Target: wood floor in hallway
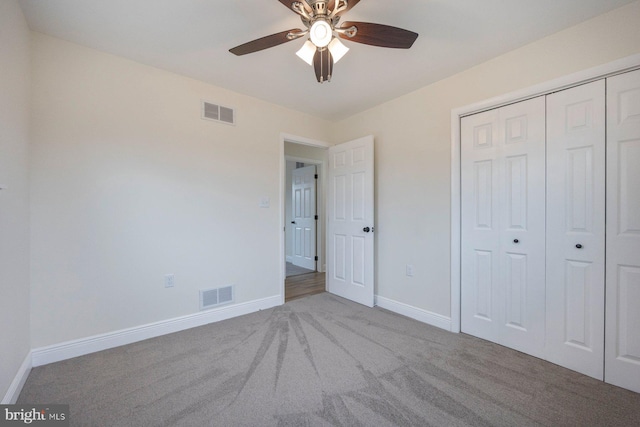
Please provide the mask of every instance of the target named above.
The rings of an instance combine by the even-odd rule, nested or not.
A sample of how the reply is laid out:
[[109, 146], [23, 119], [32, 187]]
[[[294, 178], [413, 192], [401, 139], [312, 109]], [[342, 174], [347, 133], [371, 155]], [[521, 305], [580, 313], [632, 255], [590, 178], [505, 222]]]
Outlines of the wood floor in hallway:
[[325, 273], [312, 272], [314, 273], [311, 273], [287, 277], [285, 281], [285, 302], [291, 301], [300, 298], [320, 293], [325, 292]]

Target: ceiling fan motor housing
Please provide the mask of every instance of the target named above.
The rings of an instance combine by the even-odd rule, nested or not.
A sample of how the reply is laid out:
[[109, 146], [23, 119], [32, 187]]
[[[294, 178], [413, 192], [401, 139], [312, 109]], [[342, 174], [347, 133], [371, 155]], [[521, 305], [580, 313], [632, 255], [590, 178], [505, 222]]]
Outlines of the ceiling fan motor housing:
[[311, 0], [308, 2], [313, 10], [315, 16], [322, 15], [327, 15], [328, 12], [327, 5], [328, 2], [324, 0]]

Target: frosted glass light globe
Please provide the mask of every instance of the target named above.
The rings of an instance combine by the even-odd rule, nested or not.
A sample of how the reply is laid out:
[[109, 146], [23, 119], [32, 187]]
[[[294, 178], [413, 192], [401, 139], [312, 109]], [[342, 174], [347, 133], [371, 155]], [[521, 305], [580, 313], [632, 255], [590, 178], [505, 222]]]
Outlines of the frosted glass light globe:
[[310, 36], [311, 40], [316, 46], [320, 48], [325, 47], [329, 44], [332, 39], [332, 31], [331, 27], [327, 22], [322, 20], [317, 20], [312, 26], [310, 30]]

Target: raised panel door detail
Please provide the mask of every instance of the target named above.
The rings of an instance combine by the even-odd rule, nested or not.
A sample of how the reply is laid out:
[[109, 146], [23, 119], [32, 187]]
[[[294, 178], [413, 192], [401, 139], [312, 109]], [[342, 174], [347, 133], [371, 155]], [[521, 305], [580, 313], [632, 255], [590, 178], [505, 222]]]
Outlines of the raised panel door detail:
[[630, 121], [640, 121], [640, 89], [635, 89], [622, 92], [618, 96], [619, 111], [618, 120], [619, 125], [625, 125]]
[[352, 285], [363, 286], [365, 285], [365, 260], [366, 242], [364, 236], [353, 236], [352, 239]]
[[488, 251], [475, 250], [476, 267], [475, 282], [476, 310], [475, 315], [478, 318], [491, 321], [492, 315], [493, 273], [493, 266], [492, 253]]
[[303, 217], [302, 210], [303, 199], [302, 194], [302, 189], [297, 189], [295, 190], [294, 191], [294, 217]]
[[480, 126], [476, 126], [473, 131], [473, 145], [474, 149], [484, 149], [489, 148], [493, 146], [492, 137], [493, 133], [492, 124], [485, 124]]
[[361, 164], [365, 161], [365, 149], [362, 147], [357, 147], [352, 150], [352, 165], [355, 166]]
[[485, 160], [474, 163], [475, 181], [475, 214], [476, 222], [475, 227], [478, 229], [492, 229], [492, 224], [493, 187], [493, 170], [492, 166], [493, 162], [490, 160]]
[[527, 116], [521, 116], [510, 118], [506, 120], [505, 129], [506, 133], [505, 138], [505, 142], [508, 144], [514, 144], [523, 142], [527, 141], [528, 137], [527, 132], [528, 127]]
[[508, 228], [512, 230], [527, 230], [528, 184], [527, 179], [528, 175], [527, 166], [527, 155], [513, 156], [506, 159], [506, 184], [507, 188], [506, 195], [506, 205], [509, 221]]
[[346, 175], [339, 175], [334, 177], [334, 190], [333, 195], [334, 201], [333, 218], [334, 220], [343, 221], [347, 219], [346, 206]]
[[507, 269], [506, 273], [507, 277], [506, 312], [506, 322], [507, 326], [520, 329], [526, 332], [526, 310], [527, 304], [526, 300], [527, 280], [527, 256], [523, 254], [512, 253], [508, 253], [506, 265]]
[[346, 272], [345, 255], [347, 250], [346, 246], [347, 240], [347, 235], [334, 235], [334, 275], [333, 273], [334, 278], [341, 281], [345, 281], [347, 276]]
[[625, 359], [628, 362], [640, 365], [640, 310], [638, 310], [638, 303], [640, 300], [640, 268], [628, 266], [619, 266], [618, 273], [619, 282], [618, 287], [618, 321], [619, 333], [617, 357]]
[[357, 221], [364, 221], [366, 213], [366, 205], [365, 182], [365, 174], [361, 172], [351, 174], [352, 190], [352, 220]]
[[564, 300], [565, 304], [565, 342], [572, 345], [580, 347], [587, 350], [591, 350], [590, 316], [590, 297], [589, 293], [592, 286], [591, 281], [593, 280], [591, 267], [591, 263], [572, 261], [566, 261], [565, 290]]
[[565, 182], [566, 188], [566, 232], [592, 232], [593, 228], [594, 196], [594, 182], [593, 147], [581, 147], [566, 150], [566, 160], [567, 158], [566, 171], [567, 177]]
[[619, 142], [618, 171], [619, 171], [618, 186], [620, 194], [618, 200], [618, 213], [619, 217], [618, 221], [619, 225], [618, 233], [622, 235], [629, 234], [640, 235], [640, 184], [640, 146], [640, 139], [636, 140]]
[[341, 152], [336, 152], [333, 157], [333, 168], [336, 169], [340, 169], [345, 167], [346, 165], [346, 159], [347, 153], [344, 151], [339, 151]]
[[312, 233], [316, 233], [310, 228], [305, 228], [304, 231], [304, 257], [307, 258], [311, 258], [315, 256], [315, 248], [313, 247], [314, 241], [312, 237]]
[[593, 126], [593, 103], [592, 99], [587, 101], [579, 102], [572, 104], [566, 106], [566, 133], [569, 134], [578, 131], [582, 131]]
[[311, 188], [305, 188], [304, 191], [304, 215], [303, 213], [304, 218], [308, 219], [312, 218], [315, 214], [315, 209], [313, 209], [312, 190]]

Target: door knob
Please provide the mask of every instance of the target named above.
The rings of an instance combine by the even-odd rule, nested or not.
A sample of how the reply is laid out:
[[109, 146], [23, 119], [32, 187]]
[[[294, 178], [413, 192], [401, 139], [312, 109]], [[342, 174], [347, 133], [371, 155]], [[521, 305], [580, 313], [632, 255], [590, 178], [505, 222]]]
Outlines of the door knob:
[[514, 238], [513, 243], [518, 244], [519, 243], [519, 239], [515, 239]]
[[583, 247], [582, 244], [576, 244], [576, 246], [574, 246], [578, 249], [581, 249]]
[[366, 234], [367, 233], [371, 231], [370, 227], [364, 227], [363, 230]]
[[296, 224], [296, 221], [291, 221], [291, 224]]

